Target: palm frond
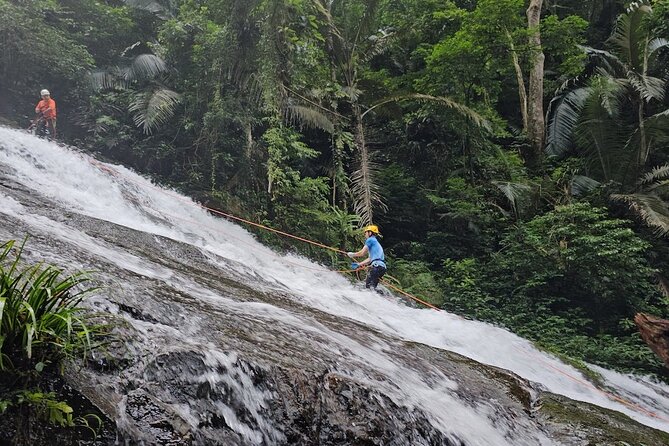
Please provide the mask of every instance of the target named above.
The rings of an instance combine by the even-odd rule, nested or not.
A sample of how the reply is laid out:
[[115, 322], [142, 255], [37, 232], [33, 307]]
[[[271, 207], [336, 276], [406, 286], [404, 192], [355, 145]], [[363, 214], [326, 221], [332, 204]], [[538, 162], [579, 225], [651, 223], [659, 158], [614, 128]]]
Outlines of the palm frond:
[[607, 114], [613, 118], [617, 118], [623, 105], [628, 99], [630, 84], [626, 78], [617, 78], [606, 75], [604, 76], [598, 76], [592, 79], [589, 85], [592, 89], [594, 95], [600, 103], [602, 108]]
[[114, 67], [107, 70], [97, 70], [90, 73], [89, 80], [92, 87], [95, 91], [118, 89], [121, 90], [127, 88], [127, 83], [124, 78], [125, 77], [119, 75], [120, 67]]
[[581, 87], [558, 96], [552, 99], [548, 107], [546, 131], [547, 129], [546, 152], [548, 155], [561, 156], [566, 154], [573, 146], [573, 142], [572, 135], [576, 128], [583, 106], [585, 102], [592, 92], [591, 87]]
[[[643, 121], [643, 133], [641, 126], [637, 126], [631, 134], [625, 146], [628, 151], [635, 154], [636, 158], [645, 163], [650, 155], [655, 149], [656, 146], [669, 143], [669, 109], [651, 116], [647, 118]], [[651, 142], [642, 148], [642, 136], [644, 134], [646, 141]]]
[[134, 114], [133, 119], [136, 125], [142, 128], [145, 134], [151, 134], [157, 127], [173, 117], [177, 106], [180, 102], [180, 95], [172, 90], [161, 88], [154, 91], [150, 91], [138, 94], [136, 98], [130, 106], [129, 111]]
[[651, 116], [650, 116], [644, 120], [644, 124], [647, 136], [657, 143], [667, 143], [669, 140], [669, 109], [668, 109]]
[[141, 41], [137, 41], [123, 49], [124, 50], [120, 53], [121, 57], [127, 58], [132, 56], [128, 55], [143, 44], [142, 43]]
[[652, 100], [663, 101], [664, 99], [667, 82], [663, 79], [651, 76], [628, 72], [628, 80], [635, 90], [638, 91], [642, 98], [648, 102]]
[[363, 225], [372, 224], [374, 209], [376, 207], [387, 211], [387, 207], [383, 202], [379, 192], [379, 187], [375, 180], [379, 171], [379, 167], [374, 160], [374, 153], [370, 152], [366, 144], [362, 122], [358, 122], [358, 128], [356, 132], [357, 164], [357, 169], [352, 173], [351, 177], [354, 209], [356, 213], [360, 218]]
[[620, 202], [627, 204], [634, 214], [641, 218], [646, 225], [653, 229], [658, 236], [664, 236], [669, 235], [669, 208], [666, 202], [656, 195], [652, 194], [645, 194], [640, 193], [636, 194], [614, 194], [610, 196], [613, 201]]
[[648, 44], [647, 47], [648, 56], [651, 57], [655, 54], [655, 52], [663, 48], [669, 47], [669, 40], [660, 37], [652, 39]]
[[593, 73], [584, 73], [573, 78], [569, 78], [563, 81], [557, 89], [555, 90], [554, 95], [555, 96], [563, 95], [573, 90], [586, 86], [588, 81]]
[[639, 184], [651, 184], [656, 182], [662, 180], [669, 178], [669, 163], [665, 164], [666, 165], [656, 167], [642, 177]]
[[587, 176], [579, 175], [575, 175], [571, 181], [571, 194], [575, 196], [583, 195], [591, 192], [601, 185], [601, 183]]
[[376, 56], [383, 54], [387, 50], [395, 39], [396, 35], [394, 33], [383, 30], [381, 30], [367, 39], [368, 47], [364, 53], [359, 56], [359, 63], [364, 64], [368, 63]]
[[373, 224], [374, 209], [378, 208], [384, 211], [388, 209], [386, 204], [383, 201], [379, 192], [379, 187], [375, 180], [379, 170], [379, 166], [370, 160], [364, 162], [360, 162], [360, 167], [352, 173], [351, 178], [352, 183], [351, 190], [354, 198], [353, 205], [355, 213], [359, 216], [362, 225]]
[[509, 202], [515, 215], [519, 217], [519, 203], [524, 200], [528, 200], [528, 195], [535, 191], [533, 186], [526, 184], [513, 182], [493, 181], [492, 182], [505, 196]]
[[609, 42], [613, 46], [620, 52], [623, 61], [638, 72], [642, 72], [645, 46], [645, 42], [647, 35], [647, 29], [643, 26], [643, 22], [646, 16], [652, 12], [650, 5], [645, 1], [639, 1], [630, 4], [625, 14], [621, 14], [616, 22], [616, 26]]
[[125, 73], [125, 77], [126, 81], [131, 82], [139, 80], [144, 80], [153, 78], [158, 75], [167, 71], [167, 66], [164, 60], [158, 56], [151, 54], [140, 54], [133, 59], [132, 62]]
[[574, 133], [574, 140], [582, 153], [588, 161], [590, 166], [597, 166], [604, 180], [609, 180], [624, 164], [619, 161], [630, 157], [627, 149], [628, 137], [627, 129], [621, 124], [619, 117], [625, 97], [626, 88], [615, 79], [605, 76], [599, 76], [590, 82], [591, 93], [586, 99], [582, 108], [579, 122]]
[[350, 100], [350, 101], [354, 103], [358, 101], [359, 98], [361, 93], [362, 93], [360, 89], [350, 86], [343, 86], [342, 85], [341, 90]]
[[587, 57], [587, 65], [594, 67], [595, 71], [606, 73], [608, 74], [621, 76], [625, 74], [626, 68], [622, 60], [616, 55], [608, 51], [594, 48], [585, 46], [587, 47], [583, 47]]
[[333, 122], [323, 113], [314, 108], [301, 105], [288, 105], [286, 108], [286, 118], [292, 123], [299, 123], [308, 127], [320, 129], [329, 133], [333, 134], [335, 130]]
[[491, 130], [491, 123], [474, 110], [447, 97], [441, 96], [438, 97], [419, 93], [414, 93], [388, 98], [376, 103], [362, 114], [363, 118], [368, 113], [381, 106], [389, 103], [410, 100], [414, 100], [420, 102], [434, 102], [445, 106], [454, 110], [469, 119], [477, 125], [489, 131]]

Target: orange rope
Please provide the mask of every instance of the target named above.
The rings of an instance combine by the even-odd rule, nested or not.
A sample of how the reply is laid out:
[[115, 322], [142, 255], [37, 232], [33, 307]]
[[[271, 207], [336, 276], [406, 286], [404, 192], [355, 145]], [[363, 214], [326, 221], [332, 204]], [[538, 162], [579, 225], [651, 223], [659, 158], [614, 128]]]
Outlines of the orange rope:
[[442, 311], [441, 309], [429, 303], [424, 301], [413, 295], [405, 291], [404, 291], [397, 287], [384, 280], [381, 280], [384, 286], [388, 287], [398, 292], [403, 295], [412, 299], [428, 307], [437, 311]]
[[223, 212], [219, 210], [202, 205], [199, 205], [202, 207], [213, 213], [235, 220], [272, 232], [288, 237], [307, 243], [326, 249], [339, 253], [346, 254], [346, 251], [341, 250], [337, 248], [331, 247], [314, 241], [291, 234], [254, 222]]
[[[346, 254], [346, 252], [314, 241], [291, 234], [257, 223], [238, 217], [184, 198], [177, 194], [173, 194], [163, 189], [150, 184], [150, 186], [161, 192], [183, 201], [187, 201], [213, 213], [291, 238], [339, 253]], [[573, 376], [566, 372], [561, 370], [544, 360], [538, 355], [530, 353], [546, 366], [574, 381], [592, 389], [610, 399], [653, 418], [669, 422], [668, 418], [661, 416], [623, 398], [601, 389], [589, 382]], [[399, 293], [425, 306], [437, 311], [443, 311], [443, 310], [395, 286], [382, 279], [381, 283]], [[96, 160], [92, 159], [91, 163], [97, 166], [102, 170], [118, 176], [118, 172], [109, 167], [104, 165]], [[358, 273], [368, 268], [362, 267], [354, 270], [327, 270], [340, 273], [355, 273], [359, 277]], [[314, 268], [284, 259], [288, 263], [293, 264], [302, 268], [323, 270], [325, 268]], [[202, 223], [165, 213], [174, 218], [201, 225]], [[244, 241], [227, 233], [226, 237], [230, 237], [246, 245], [251, 245]], [[526, 354], [527, 352], [521, 351], [518, 347], [513, 347], [521, 353]], [[128, 181], [135, 181], [125, 177]]]

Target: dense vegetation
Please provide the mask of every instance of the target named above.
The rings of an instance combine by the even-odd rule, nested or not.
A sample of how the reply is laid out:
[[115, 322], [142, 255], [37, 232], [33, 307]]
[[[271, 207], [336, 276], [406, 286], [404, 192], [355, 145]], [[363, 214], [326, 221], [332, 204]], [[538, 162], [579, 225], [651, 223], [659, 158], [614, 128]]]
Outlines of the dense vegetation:
[[[0, 114], [17, 121], [31, 113], [40, 88], [49, 88], [59, 105], [59, 124], [65, 139], [151, 174], [216, 207], [343, 249], [358, 245], [351, 228], [373, 221], [381, 227], [392, 274], [408, 289], [452, 311], [504, 325], [554, 351], [594, 363], [667, 376], [660, 363], [641, 341], [631, 320], [637, 311], [669, 316], [669, 194], [668, 1], [572, 0], [147, 0], [0, 0], [0, 97], [5, 97]], [[296, 245], [306, 253], [327, 261], [327, 254]]]
[[5, 412], [22, 414], [20, 426], [13, 426], [14, 436], [9, 432], [3, 432], [2, 438], [15, 444], [30, 444], [30, 421], [33, 415], [64, 427], [85, 427], [94, 435], [101, 422], [100, 418], [92, 414], [75, 414], [73, 408], [53, 387], [52, 380], [47, 379], [60, 369], [63, 359], [75, 356], [87, 357], [95, 336], [100, 333], [100, 326], [89, 323], [87, 314], [79, 305], [90, 290], [83, 286], [91, 279], [84, 273], [67, 275], [57, 267], [42, 264], [26, 265], [22, 261], [23, 246], [17, 247], [13, 240], [0, 245], [0, 415], [7, 416]]

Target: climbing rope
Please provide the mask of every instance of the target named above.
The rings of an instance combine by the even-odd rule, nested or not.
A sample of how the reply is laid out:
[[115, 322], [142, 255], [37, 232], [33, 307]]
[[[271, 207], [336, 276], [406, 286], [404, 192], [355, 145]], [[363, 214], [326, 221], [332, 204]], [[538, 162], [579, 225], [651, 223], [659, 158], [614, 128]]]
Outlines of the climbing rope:
[[[206, 206], [149, 183], [150, 187], [179, 200], [193, 204], [214, 214], [287, 237], [342, 254], [347, 254], [345, 251], [279, 230]], [[530, 354], [547, 367], [575, 382], [585, 386], [610, 399], [652, 418], [669, 422], [669, 418], [659, 415], [623, 398], [599, 388], [592, 383], [574, 376], [550, 364], [538, 355], [525, 351], [513, 346], [518, 351], [523, 354]], [[439, 312], [443, 310], [417, 297], [382, 279], [381, 283], [385, 286], [414, 301]], [[367, 267], [363, 267], [352, 270], [331, 270], [324, 267], [316, 268], [285, 259], [284, 261], [301, 268], [322, 271], [328, 271], [342, 273], [354, 273], [360, 279], [359, 273], [367, 269]], [[91, 158], [89, 162], [105, 172], [118, 177], [118, 171]], [[161, 211], [172, 218], [199, 225], [203, 223], [177, 216]], [[226, 234], [226, 237], [232, 238], [241, 243], [248, 246], [252, 245], [230, 234]], [[142, 186], [143, 184], [126, 177], [122, 178]], [[460, 319], [464, 318], [454, 315]]]
[[337, 248], [329, 246], [304, 238], [260, 224], [226, 213], [219, 210], [202, 205], [199, 206], [215, 214], [223, 216], [227, 218], [248, 224], [256, 227], [265, 230], [285, 236], [294, 239], [326, 249], [339, 253], [346, 254], [346, 252]]

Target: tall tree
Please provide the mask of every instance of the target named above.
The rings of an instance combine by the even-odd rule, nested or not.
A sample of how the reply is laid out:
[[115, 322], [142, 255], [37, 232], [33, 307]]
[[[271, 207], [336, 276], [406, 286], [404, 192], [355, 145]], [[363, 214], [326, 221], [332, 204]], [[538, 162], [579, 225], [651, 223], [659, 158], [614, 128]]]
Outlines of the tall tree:
[[543, 0], [531, 0], [527, 12], [527, 16], [529, 35], [530, 57], [529, 86], [527, 98], [527, 134], [536, 156], [541, 156], [544, 146], [545, 125], [544, 120], [543, 96], [544, 66], [545, 57], [542, 49], [541, 42], [540, 26], [542, 6]]
[[[662, 49], [669, 47], [669, 41], [655, 36], [653, 29], [648, 26], [652, 18], [653, 10], [649, 1], [634, 2], [619, 18], [614, 32], [609, 40], [611, 51], [588, 49], [596, 67], [595, 74], [585, 85], [578, 85], [581, 80], [575, 80], [577, 88], [568, 89], [553, 100], [549, 116], [547, 153], [562, 156], [575, 148], [578, 154], [588, 161], [587, 175], [598, 181], [612, 181], [620, 185], [612, 198], [627, 203], [633, 211], [660, 234], [669, 234], [669, 208], [662, 198], [666, 184], [667, 166], [658, 166], [643, 176], [654, 151], [665, 146], [669, 140], [669, 112], [664, 101], [668, 80], [662, 76], [665, 69], [658, 56]], [[597, 182], [578, 180], [582, 186], [597, 186]]]
[[314, 4], [324, 23], [324, 34], [326, 38], [326, 51], [332, 68], [331, 74], [334, 85], [340, 85], [346, 96], [352, 112], [354, 141], [356, 149], [356, 166], [351, 176], [355, 212], [360, 216], [362, 225], [372, 223], [375, 206], [384, 206], [378, 191], [375, 176], [378, 169], [368, 145], [365, 124], [362, 117], [363, 111], [360, 101], [361, 92], [359, 86], [361, 72], [372, 57], [384, 49], [390, 36], [386, 31], [375, 28], [379, 1], [360, 2], [341, 0], [314, 0]]

